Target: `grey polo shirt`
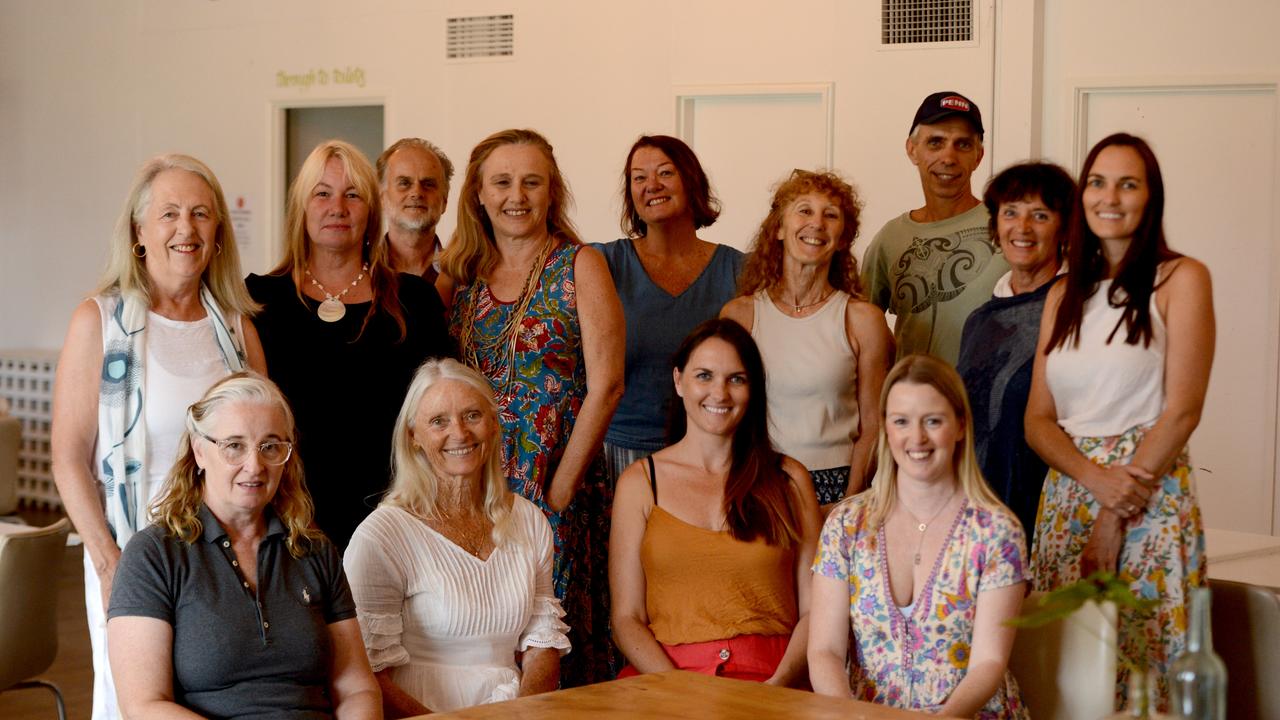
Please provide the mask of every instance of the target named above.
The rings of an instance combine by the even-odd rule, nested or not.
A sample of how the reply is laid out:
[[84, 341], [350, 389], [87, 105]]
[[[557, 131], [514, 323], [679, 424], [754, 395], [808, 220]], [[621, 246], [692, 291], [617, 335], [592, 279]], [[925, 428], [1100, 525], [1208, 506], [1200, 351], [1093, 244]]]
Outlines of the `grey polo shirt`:
[[135, 534], [123, 552], [114, 578], [108, 617], [143, 616], [163, 620], [173, 627], [173, 691], [176, 702], [206, 717], [330, 718], [334, 712], [329, 692], [331, 645], [328, 624], [355, 617], [355, 608], [337, 550], [326, 540], [300, 560], [287, 551], [285, 527], [268, 508], [268, 533], [259, 546], [256, 596], [243, 577], [226, 533], [206, 505], [200, 512], [203, 536], [190, 545], [154, 524]]

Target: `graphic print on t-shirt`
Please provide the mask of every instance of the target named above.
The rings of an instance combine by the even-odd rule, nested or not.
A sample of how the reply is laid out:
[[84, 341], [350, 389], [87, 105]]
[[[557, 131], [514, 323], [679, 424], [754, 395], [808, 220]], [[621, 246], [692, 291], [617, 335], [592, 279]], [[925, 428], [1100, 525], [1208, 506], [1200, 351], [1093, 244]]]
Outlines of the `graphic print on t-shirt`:
[[937, 305], [952, 299], [963, 293], [968, 283], [980, 277], [997, 251], [985, 227], [963, 228], [949, 235], [930, 237], [914, 237], [910, 245], [894, 265], [893, 310], [897, 315], [915, 315], [930, 309], [930, 326], [936, 320]]

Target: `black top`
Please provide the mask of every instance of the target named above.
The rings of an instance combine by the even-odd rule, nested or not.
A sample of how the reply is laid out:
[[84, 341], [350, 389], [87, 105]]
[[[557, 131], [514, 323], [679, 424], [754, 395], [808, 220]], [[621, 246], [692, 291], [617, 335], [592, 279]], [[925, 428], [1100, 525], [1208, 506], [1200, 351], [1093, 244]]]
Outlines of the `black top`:
[[344, 549], [356, 527], [376, 506], [388, 485], [392, 429], [412, 376], [421, 363], [431, 356], [457, 356], [445, 323], [444, 308], [434, 287], [419, 277], [401, 273], [399, 294], [408, 331], [402, 342], [393, 319], [380, 312], [371, 319], [362, 336], [359, 331], [370, 303], [347, 303], [345, 317], [331, 324], [315, 315], [319, 302], [310, 298], [300, 301], [290, 276], [250, 276], [245, 280], [251, 295], [265, 309], [253, 319], [264, 350], [270, 378], [279, 385], [295, 414], [298, 436], [297, 450], [305, 468], [307, 486], [315, 503], [317, 524], [340, 549]]
[[1022, 522], [1029, 546], [1034, 536], [1036, 514], [1047, 469], [1046, 463], [1030, 448], [1025, 439], [1024, 416], [1030, 393], [1035, 351], [1038, 341], [1041, 316], [1052, 281], [1031, 292], [1004, 298], [993, 298], [970, 314], [964, 326], [957, 369], [962, 378], [970, 399], [974, 423], [973, 434], [978, 463], [988, 484]]
[[226, 533], [206, 506], [200, 511], [203, 535], [190, 545], [154, 524], [133, 535], [121, 556], [113, 584], [108, 617], [144, 616], [161, 620], [173, 626], [173, 690], [175, 702], [206, 717], [332, 718], [334, 705], [329, 694], [332, 649], [328, 624], [356, 617], [355, 607], [336, 548], [324, 540], [302, 559], [292, 557], [286, 548], [286, 528], [268, 509], [268, 534], [259, 544], [256, 597], [242, 576]]

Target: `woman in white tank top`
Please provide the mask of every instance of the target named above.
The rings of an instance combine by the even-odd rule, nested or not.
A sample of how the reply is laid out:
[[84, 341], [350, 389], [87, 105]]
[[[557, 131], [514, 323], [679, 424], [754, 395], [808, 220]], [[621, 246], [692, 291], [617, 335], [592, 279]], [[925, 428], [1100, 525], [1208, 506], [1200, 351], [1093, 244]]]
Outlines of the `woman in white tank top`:
[[779, 451], [796, 459], [811, 473], [820, 504], [826, 509], [842, 497], [861, 491], [879, 430], [879, 394], [894, 354], [893, 341], [882, 311], [862, 299], [852, 245], [858, 233], [861, 204], [853, 188], [835, 173], [795, 170], [775, 191], [770, 211], [757, 233], [744, 267], [739, 289], [742, 295], [726, 304], [721, 313], [749, 330], [760, 348], [767, 372], [770, 438]]
[[[1211, 368], [1215, 329], [1210, 278], [1204, 264], [1168, 249], [1162, 229], [1164, 194], [1162, 177], [1154, 154], [1141, 138], [1116, 133], [1097, 144], [1084, 162], [1077, 196], [1081, 211], [1070, 238], [1068, 277], [1050, 291], [1045, 306], [1026, 422], [1027, 439], [1050, 467], [1041, 501], [1031, 562], [1035, 590], [1053, 590], [1100, 570], [1117, 572], [1138, 597], [1158, 602], [1155, 612], [1145, 618], [1126, 608], [1120, 610], [1120, 647], [1125, 658], [1158, 673], [1161, 709], [1167, 705], [1166, 672], [1170, 662], [1184, 647], [1189, 590], [1205, 583], [1204, 538], [1185, 444], [1198, 423]], [[1122, 662], [1116, 694], [1124, 696], [1127, 669]]]
[[224, 194], [213, 172], [196, 158], [177, 154], [153, 157], [139, 170], [111, 240], [108, 267], [94, 297], [83, 301], [73, 313], [55, 377], [52, 434], [53, 475], [64, 506], [84, 542], [86, 606], [94, 664], [93, 720], [120, 717], [106, 655], [105, 610], [120, 552], [133, 533], [149, 524], [148, 507], [174, 462], [187, 406], [199, 399], [213, 382], [232, 372], [247, 368], [265, 372], [263, 353], [249, 315], [258, 309], [246, 290]]

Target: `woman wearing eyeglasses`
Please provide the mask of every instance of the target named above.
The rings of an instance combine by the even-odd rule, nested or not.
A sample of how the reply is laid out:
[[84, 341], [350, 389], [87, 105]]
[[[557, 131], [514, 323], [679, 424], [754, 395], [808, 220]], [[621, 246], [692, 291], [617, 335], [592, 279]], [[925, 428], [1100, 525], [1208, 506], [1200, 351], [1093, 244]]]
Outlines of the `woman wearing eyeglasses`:
[[120, 558], [108, 612], [108, 646], [121, 709], [128, 718], [171, 717], [189, 711], [204, 717], [296, 717], [381, 718], [381, 696], [364, 652], [354, 605], [337, 550], [313, 524], [313, 508], [294, 446], [294, 416], [276, 385], [259, 375], [242, 371], [217, 383], [187, 411], [180, 455], [152, 509], [153, 524], [133, 536]]

